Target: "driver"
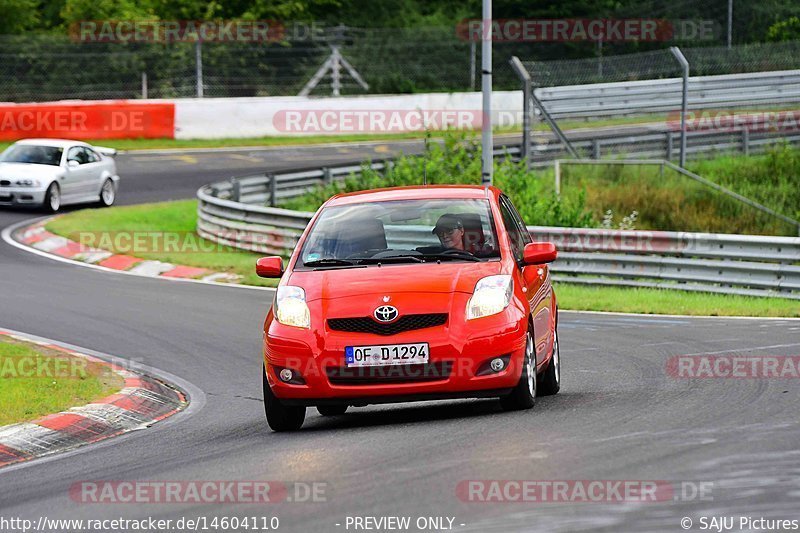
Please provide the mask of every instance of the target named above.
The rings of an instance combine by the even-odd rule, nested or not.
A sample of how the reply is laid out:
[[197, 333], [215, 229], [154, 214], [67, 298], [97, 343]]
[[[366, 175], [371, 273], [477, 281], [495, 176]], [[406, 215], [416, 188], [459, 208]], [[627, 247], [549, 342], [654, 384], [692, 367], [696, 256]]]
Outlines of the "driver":
[[432, 232], [437, 235], [442, 246], [447, 249], [465, 250], [464, 239], [464, 229], [462, 221], [457, 215], [449, 214], [444, 214], [438, 220]]

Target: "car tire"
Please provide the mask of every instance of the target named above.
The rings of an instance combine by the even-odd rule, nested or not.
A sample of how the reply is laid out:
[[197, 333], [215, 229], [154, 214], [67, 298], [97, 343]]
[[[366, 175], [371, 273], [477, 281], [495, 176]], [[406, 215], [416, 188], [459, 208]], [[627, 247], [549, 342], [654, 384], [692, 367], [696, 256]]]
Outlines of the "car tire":
[[273, 394], [267, 380], [265, 371], [262, 367], [262, 379], [263, 385], [264, 405], [267, 422], [272, 431], [279, 432], [294, 431], [300, 429], [304, 421], [306, 412], [306, 408], [301, 406], [287, 406], [281, 403], [279, 399]]
[[542, 374], [538, 392], [540, 396], [554, 395], [558, 393], [560, 389], [560, 380], [561, 372], [560, 353], [557, 329], [557, 326], [554, 331], [553, 353], [549, 364], [546, 370]]
[[58, 212], [61, 206], [61, 197], [60, 188], [57, 183], [51, 183], [46, 192], [43, 205], [43, 209], [47, 212], [52, 213]]
[[523, 366], [519, 382], [510, 394], [500, 398], [501, 404], [504, 409], [510, 411], [516, 410], [529, 409], [534, 406], [537, 392], [537, 384], [538, 378], [536, 370], [535, 353], [535, 347], [533, 337], [533, 331], [529, 329], [526, 336], [525, 352], [523, 362]]
[[323, 416], [340, 416], [344, 414], [347, 410], [348, 406], [346, 405], [321, 405], [317, 407], [317, 411]]
[[102, 186], [99, 198], [98, 204], [102, 207], [110, 207], [114, 204], [116, 197], [116, 192], [113, 181], [110, 179], [106, 179]]

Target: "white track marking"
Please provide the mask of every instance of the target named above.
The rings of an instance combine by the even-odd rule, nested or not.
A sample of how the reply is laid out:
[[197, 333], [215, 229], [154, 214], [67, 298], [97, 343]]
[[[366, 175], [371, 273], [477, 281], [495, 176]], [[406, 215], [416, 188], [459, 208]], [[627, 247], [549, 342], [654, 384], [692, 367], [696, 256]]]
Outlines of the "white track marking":
[[233, 283], [218, 283], [197, 279], [175, 278], [156, 276], [148, 276], [129, 271], [125, 271], [112, 269], [98, 265], [85, 263], [43, 252], [14, 240], [11, 236], [17, 229], [25, 225], [30, 225], [43, 220], [43, 218], [37, 218], [19, 222], [3, 229], [0, 235], [3, 241], [16, 248], [56, 261], [81, 267], [93, 269], [109, 273], [128, 275], [143, 278], [159, 280], [167, 282], [176, 282], [193, 283], [219, 287], [227, 287], [240, 289], [259, 290], [263, 291], [274, 292], [276, 288], [268, 287], [247, 286]]
[[[182, 410], [156, 424], [150, 431], [156, 431], [174, 424], [179, 423], [200, 411], [206, 405], [206, 396], [202, 389], [178, 376], [154, 367], [116, 356], [78, 346], [17, 331], [0, 326], [0, 330], [30, 342], [40, 343], [59, 346], [67, 350], [94, 357], [113, 364], [121, 368], [125, 368], [153, 376], [167, 383], [171, 383], [177, 386], [187, 395], [188, 405]], [[24, 468], [35, 467], [44, 463], [57, 460], [62, 460], [77, 454], [95, 451], [99, 448], [118, 444], [123, 439], [130, 438], [140, 432], [134, 431], [72, 450], [42, 457], [35, 460], [10, 465], [0, 469], [0, 476]]]
[[758, 350], [789, 347], [800, 346], [800, 343], [791, 343], [787, 344], [783, 344], [751, 347], [742, 347], [733, 349], [714, 351], [701, 352], [685, 354], [680, 354], [685, 356], [704, 355], [724, 354], [731, 353], [737, 353]]

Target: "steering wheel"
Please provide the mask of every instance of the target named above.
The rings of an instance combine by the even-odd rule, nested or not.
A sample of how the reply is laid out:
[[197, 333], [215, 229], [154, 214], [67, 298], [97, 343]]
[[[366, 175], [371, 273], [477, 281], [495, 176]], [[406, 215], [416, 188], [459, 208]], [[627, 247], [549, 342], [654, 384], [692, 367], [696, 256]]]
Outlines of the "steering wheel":
[[466, 255], [472, 257], [475, 255], [465, 250], [462, 250], [451, 248], [443, 250], [440, 254], [441, 255], [450, 255], [459, 256]]

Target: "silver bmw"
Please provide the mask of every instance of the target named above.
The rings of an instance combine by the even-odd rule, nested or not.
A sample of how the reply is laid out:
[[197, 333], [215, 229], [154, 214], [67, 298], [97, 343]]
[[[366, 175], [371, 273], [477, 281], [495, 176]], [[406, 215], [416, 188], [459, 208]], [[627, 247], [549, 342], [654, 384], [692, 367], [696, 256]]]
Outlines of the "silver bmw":
[[102, 206], [111, 206], [115, 202], [119, 181], [115, 161], [116, 150], [93, 146], [80, 141], [49, 139], [29, 139], [17, 141], [0, 154], [0, 205], [27, 206], [41, 207], [50, 212], [55, 212], [65, 205], [84, 203], [97, 203]]

